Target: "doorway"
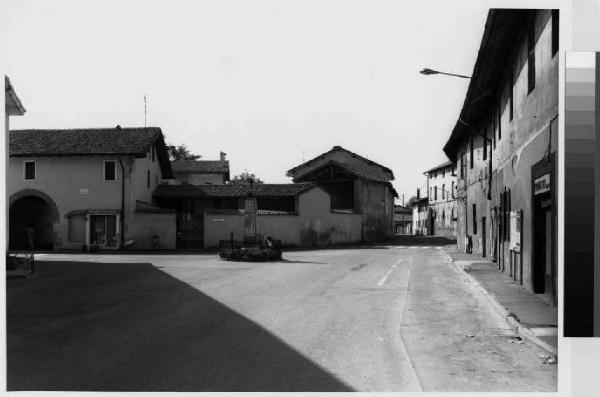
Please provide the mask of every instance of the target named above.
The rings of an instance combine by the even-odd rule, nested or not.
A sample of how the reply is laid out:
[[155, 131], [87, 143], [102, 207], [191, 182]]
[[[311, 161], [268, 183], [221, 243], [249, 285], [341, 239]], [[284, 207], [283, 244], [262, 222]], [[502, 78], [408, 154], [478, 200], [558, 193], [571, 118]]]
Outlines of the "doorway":
[[486, 257], [486, 246], [487, 248], [486, 241], [486, 218], [484, 215], [481, 219], [482, 240], [482, 245], [481, 249], [482, 257]]
[[534, 247], [533, 270], [533, 285], [535, 293], [543, 294], [547, 294], [554, 300], [555, 291], [554, 278], [555, 270], [553, 260], [553, 250], [552, 201], [549, 192], [535, 196], [534, 203], [534, 232], [533, 241]]
[[117, 215], [90, 215], [90, 245], [102, 248], [116, 248], [118, 244], [117, 227]]

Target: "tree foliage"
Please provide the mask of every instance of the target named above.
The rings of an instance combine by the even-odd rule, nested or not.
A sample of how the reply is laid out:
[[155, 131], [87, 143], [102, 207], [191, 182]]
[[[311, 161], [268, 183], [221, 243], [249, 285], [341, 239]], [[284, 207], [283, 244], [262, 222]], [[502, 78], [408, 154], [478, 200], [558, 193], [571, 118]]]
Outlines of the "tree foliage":
[[197, 160], [201, 158], [201, 156], [196, 154], [192, 153], [187, 146], [183, 143], [180, 145], [173, 145], [169, 143], [166, 145], [168, 154], [171, 161], [178, 160]]
[[410, 197], [406, 205], [406, 206], [410, 206], [417, 201], [418, 201], [416, 196], [411, 196], [413, 197]]
[[263, 184], [264, 182], [258, 177], [254, 174], [246, 171], [240, 174], [233, 177], [230, 181], [231, 184], [247, 184], [251, 183], [258, 184]]

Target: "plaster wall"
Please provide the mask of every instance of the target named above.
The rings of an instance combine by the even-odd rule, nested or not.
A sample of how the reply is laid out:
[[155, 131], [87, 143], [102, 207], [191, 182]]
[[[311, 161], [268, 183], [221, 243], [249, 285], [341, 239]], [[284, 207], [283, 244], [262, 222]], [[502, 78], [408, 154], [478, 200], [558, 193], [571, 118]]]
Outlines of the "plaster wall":
[[[535, 25], [536, 38], [535, 53], [536, 80], [534, 89], [528, 94], [527, 36], [524, 30], [515, 46], [513, 62], [506, 76], [502, 78], [504, 85], [497, 95], [499, 107], [501, 111], [500, 123], [496, 123], [496, 109], [490, 109], [489, 114], [476, 128], [496, 141], [487, 145], [487, 160], [483, 159], [483, 137], [475, 135], [465, 137], [458, 152], [457, 172], [458, 176], [457, 203], [458, 210], [457, 241], [459, 250], [464, 251], [466, 247], [466, 236], [472, 236], [473, 253], [493, 257], [494, 241], [498, 242], [497, 235], [498, 224], [494, 209], [501, 206], [500, 194], [510, 189], [511, 203], [510, 211], [523, 210], [523, 240], [522, 253], [515, 258], [523, 268], [521, 281], [526, 288], [532, 290], [532, 214], [531, 167], [557, 150], [558, 122], [558, 53], [552, 56], [551, 45], [551, 11], [543, 10], [536, 14]], [[500, 241], [497, 253], [499, 264], [508, 274], [511, 270], [508, 264], [510, 259], [509, 244]], [[489, 181], [490, 175], [488, 162], [490, 155], [492, 160], [491, 200], [488, 200]], [[510, 92], [512, 88], [513, 92], [514, 111], [512, 121], [510, 117]], [[470, 161], [470, 144], [472, 138], [474, 147], [473, 162]], [[514, 77], [514, 87], [509, 85], [511, 71]], [[473, 203], [476, 207], [476, 226], [474, 226]], [[465, 177], [461, 178], [461, 167], [466, 171]], [[484, 228], [486, 236], [485, 247], [483, 243], [483, 232]], [[486, 217], [486, 223], [482, 225], [482, 217]]]
[[[132, 205], [135, 205], [135, 200], [143, 201], [148, 203], [152, 203], [152, 194], [156, 188], [157, 185], [160, 184], [162, 178], [162, 174], [158, 157], [155, 152], [154, 159], [152, 161], [152, 155], [150, 154], [143, 158], [136, 158], [132, 165], [132, 178], [130, 186], [133, 188], [133, 201]], [[147, 183], [148, 181], [147, 172], [150, 170], [149, 187]]]
[[[176, 248], [176, 213], [135, 213], [130, 215], [130, 235], [135, 241], [135, 249], [167, 249], [171, 250]], [[158, 243], [155, 247], [153, 243], [153, 236], [158, 236]]]
[[[72, 211], [93, 209], [112, 210], [121, 210], [122, 172], [118, 156], [75, 156], [71, 157], [42, 157], [28, 158], [10, 157], [7, 175], [7, 196], [9, 200], [14, 194], [20, 195], [29, 190], [38, 191], [48, 196], [56, 206], [58, 213], [58, 220], [53, 224], [54, 242], [54, 249], [82, 249], [82, 243], [69, 241], [68, 234], [68, 219], [64, 216]], [[136, 200], [151, 202], [151, 195], [156, 186], [156, 174], [160, 182], [160, 169], [157, 157], [154, 162], [147, 158], [135, 158], [131, 156], [121, 156], [125, 172], [125, 200], [124, 211], [125, 219], [124, 230], [126, 238], [135, 238], [140, 229], [130, 230], [133, 226]], [[116, 161], [116, 181], [104, 181], [104, 163], [107, 159]], [[36, 180], [24, 180], [24, 162], [30, 160], [36, 161]], [[150, 188], [146, 187], [146, 172], [151, 169]], [[175, 221], [173, 216], [173, 230], [175, 227]]]
[[363, 240], [366, 242], [375, 242], [383, 240], [389, 237], [393, 234], [393, 207], [394, 203], [393, 196], [390, 189], [386, 184], [363, 180], [357, 180], [355, 186], [356, 191], [359, 198], [359, 210], [362, 216], [363, 230]]
[[452, 240], [457, 239], [457, 217], [456, 200], [450, 200], [446, 201], [441, 201], [431, 204], [430, 205], [430, 215], [433, 222], [433, 235], [445, 237]]
[[[330, 199], [328, 194], [320, 188], [315, 188], [298, 195], [297, 215], [256, 215], [258, 233], [263, 236], [269, 235], [282, 241], [283, 246], [318, 246], [336, 244], [356, 243], [361, 241], [361, 214], [334, 213], [330, 211]], [[231, 214], [205, 213], [204, 220], [204, 248], [211, 248], [217, 247], [220, 240], [226, 240], [230, 238], [230, 233], [234, 232], [234, 239], [243, 240], [244, 220], [244, 215]]]
[[210, 174], [188, 173], [176, 173], [174, 176], [177, 180], [188, 183], [194, 185], [210, 184], [221, 185], [225, 183], [224, 176], [223, 174]]
[[428, 232], [436, 236], [442, 236], [451, 239], [456, 239], [457, 235], [457, 227], [456, 222], [457, 216], [456, 205], [457, 183], [457, 176], [454, 165], [450, 165], [445, 167], [426, 173], [427, 180], [430, 222], [433, 222], [433, 229]]

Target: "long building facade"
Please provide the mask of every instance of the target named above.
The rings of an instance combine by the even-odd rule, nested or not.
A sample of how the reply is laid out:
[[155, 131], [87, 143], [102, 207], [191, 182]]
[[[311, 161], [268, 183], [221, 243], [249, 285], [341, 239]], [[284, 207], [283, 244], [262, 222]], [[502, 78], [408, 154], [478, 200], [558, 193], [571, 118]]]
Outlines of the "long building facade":
[[457, 189], [456, 180], [456, 165], [452, 162], [446, 162], [435, 167], [429, 170], [424, 173], [427, 179], [428, 201], [428, 234], [431, 235], [445, 237], [454, 241], [457, 235], [456, 230], [457, 217], [456, 200], [456, 193]]
[[466, 97], [460, 116], [444, 149], [450, 159], [457, 162], [457, 208], [458, 212], [457, 241], [460, 250], [490, 258], [498, 263], [499, 269], [529, 290], [539, 294], [552, 304], [556, 304], [557, 276], [556, 221], [557, 217], [556, 164], [558, 126], [558, 10], [491, 10], [488, 15], [483, 37]]

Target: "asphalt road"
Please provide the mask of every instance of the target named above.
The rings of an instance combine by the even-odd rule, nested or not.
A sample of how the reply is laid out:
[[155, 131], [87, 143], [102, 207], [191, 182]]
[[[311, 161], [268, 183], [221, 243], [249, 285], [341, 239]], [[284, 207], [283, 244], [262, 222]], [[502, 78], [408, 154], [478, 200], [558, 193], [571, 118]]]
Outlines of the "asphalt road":
[[7, 381], [9, 390], [192, 391], [554, 391], [557, 387], [556, 366], [543, 364], [542, 351], [527, 343], [511, 343], [512, 333], [486, 300], [460, 273], [450, 266], [442, 247], [419, 246], [286, 252], [280, 263], [241, 263], [220, 261], [213, 255], [39, 255], [35, 278], [7, 280]]

